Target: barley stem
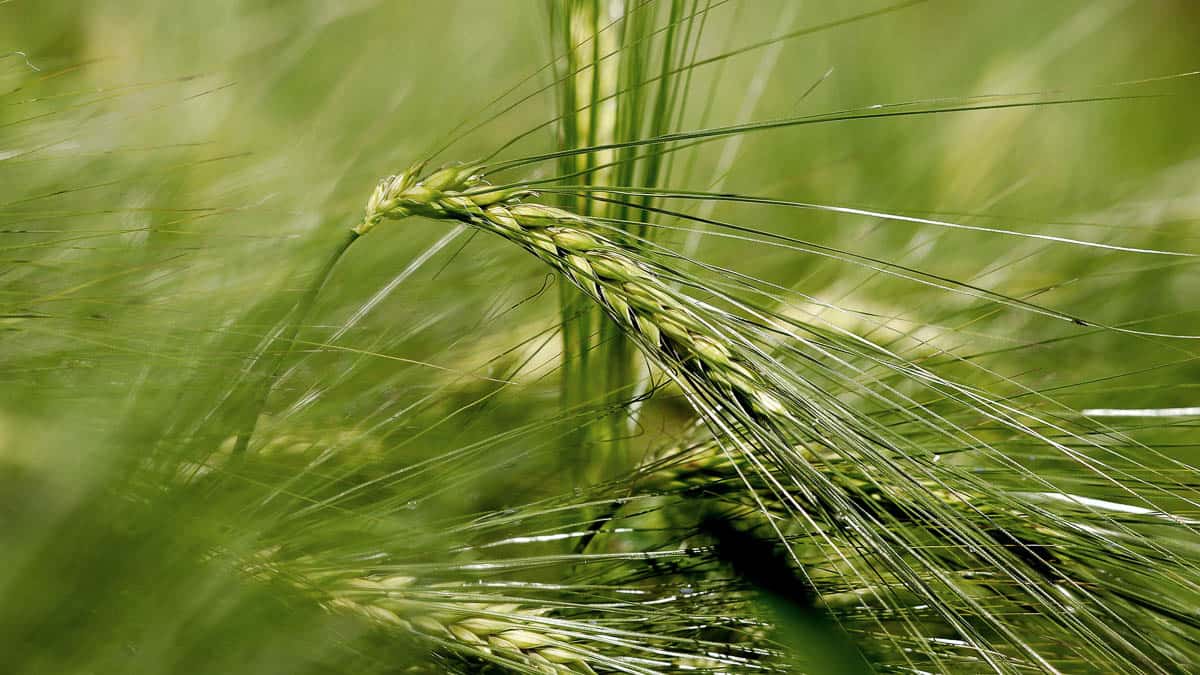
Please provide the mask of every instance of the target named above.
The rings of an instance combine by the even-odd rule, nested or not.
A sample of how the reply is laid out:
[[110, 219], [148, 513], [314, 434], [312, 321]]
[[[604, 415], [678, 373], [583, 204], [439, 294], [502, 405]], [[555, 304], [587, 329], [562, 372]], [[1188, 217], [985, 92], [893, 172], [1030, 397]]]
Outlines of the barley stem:
[[300, 328], [307, 319], [319, 293], [329, 278], [333, 269], [349, 248], [361, 235], [352, 230], [337, 246], [317, 272], [313, 280], [292, 308], [277, 338], [269, 343], [268, 347], [278, 343], [281, 347], [277, 354], [259, 366], [259, 375], [249, 380], [247, 387], [251, 389], [251, 398], [242, 417], [232, 454], [236, 457], [245, 454], [257, 426], [258, 420], [270, 393], [282, 371], [285, 362], [294, 347], [295, 338]]

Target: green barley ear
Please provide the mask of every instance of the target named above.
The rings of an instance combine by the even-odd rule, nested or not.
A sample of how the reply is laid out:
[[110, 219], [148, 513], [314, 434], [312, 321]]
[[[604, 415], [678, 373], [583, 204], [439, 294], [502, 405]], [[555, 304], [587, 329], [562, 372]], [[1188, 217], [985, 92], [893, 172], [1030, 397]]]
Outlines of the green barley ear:
[[459, 656], [485, 663], [518, 667], [529, 672], [556, 674], [595, 675], [589, 663], [594, 653], [592, 649], [582, 648], [569, 636], [557, 633], [547, 624], [538, 622], [549, 610], [508, 603], [491, 604], [479, 602], [445, 603], [406, 597], [405, 592], [418, 580], [404, 576], [391, 576], [382, 578], [363, 578], [351, 580], [333, 591], [327, 606], [331, 611], [361, 616], [386, 632], [404, 631], [407, 637], [439, 646]]
[[505, 191], [500, 198], [470, 189], [482, 178], [455, 174], [456, 182], [448, 180], [444, 169], [438, 172], [437, 190], [425, 189], [421, 180], [407, 189], [392, 189], [396, 179], [386, 179], [368, 202], [365, 222], [421, 216], [438, 219], [452, 219], [486, 229], [519, 244], [561, 272], [609, 313], [610, 317], [643, 344], [652, 358], [704, 370], [703, 380], [717, 385], [744, 403], [751, 414], [786, 417], [787, 410], [767, 384], [724, 344], [725, 339], [700, 317], [652, 265], [639, 259], [629, 248], [605, 236], [582, 216], [554, 207], [520, 201], [533, 193], [525, 190]]
[[[678, 536], [695, 536], [692, 528], [673, 529], [647, 500], [639, 516], [650, 521], [628, 523], [617, 536], [631, 538], [621, 549], [603, 554], [570, 554], [550, 542], [571, 541], [596, 498], [611, 494], [610, 487], [597, 487], [585, 495], [573, 495], [547, 503], [516, 504], [510, 509], [442, 523], [437, 534], [417, 527], [398, 536], [356, 539], [338, 531], [338, 525], [363, 515], [368, 522], [377, 518], [374, 507], [359, 514], [354, 506], [334, 516], [318, 511], [303, 512], [297, 527], [281, 530], [273, 544], [252, 554], [242, 565], [245, 576], [260, 582], [289, 583], [329, 612], [416, 657], [443, 664], [451, 672], [476, 672], [492, 665], [504, 672], [569, 674], [608, 672], [632, 675], [702, 672], [750, 672], [775, 666], [782, 655], [769, 641], [770, 627], [758, 621], [747, 596], [735, 588], [721, 589], [730, 582], [706, 547], [679, 548]], [[278, 438], [280, 459], [309, 444], [297, 437]], [[359, 453], [336, 461], [359, 464]], [[556, 583], [537, 582], [550, 570]], [[548, 569], [547, 560], [563, 562]]]

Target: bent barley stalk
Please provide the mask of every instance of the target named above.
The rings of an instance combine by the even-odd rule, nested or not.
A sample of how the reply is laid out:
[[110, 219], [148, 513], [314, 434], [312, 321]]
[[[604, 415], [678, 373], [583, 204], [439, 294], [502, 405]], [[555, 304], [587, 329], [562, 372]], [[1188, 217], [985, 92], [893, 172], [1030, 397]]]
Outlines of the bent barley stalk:
[[562, 273], [607, 311], [611, 317], [642, 342], [656, 359], [665, 356], [703, 380], [725, 388], [754, 415], [768, 418], [787, 415], [787, 410], [757, 374], [741, 362], [717, 334], [693, 310], [678, 301], [678, 295], [650, 265], [633, 257], [628, 248], [588, 228], [587, 219], [562, 209], [521, 201], [537, 193], [526, 189], [497, 190], [486, 184], [478, 164], [443, 168], [420, 181], [420, 163], [408, 171], [382, 180], [368, 202], [363, 222], [353, 229], [361, 237], [384, 219], [401, 219], [413, 216], [456, 220], [489, 230], [521, 246]]
[[[1196, 624], [1186, 585], [1132, 561], [1136, 556], [1155, 561], [1157, 542], [1128, 536], [1107, 542], [1100, 533], [1113, 534], [1106, 517], [1119, 516], [1124, 524], [1159, 533], [1161, 541], [1182, 550], [1194, 550], [1200, 541], [1189, 532], [1197, 521], [1115, 502], [1086, 498], [1062, 492], [1022, 494], [1023, 501], [1007, 502], [980, 491], [948, 490], [929, 483], [927, 491], [941, 501], [952, 516], [971, 523], [994, 540], [993, 546], [1017, 552], [1050, 586], [1068, 593], [1078, 588], [1110, 611], [1114, 621], [1135, 625], [1174, 625], [1160, 640], [1175, 644], [1164, 649], [1189, 651], [1195, 646], [1188, 629]], [[778, 496], [761, 484], [750, 485], [752, 496], [744, 490], [742, 477], [750, 472], [743, 458], [722, 453], [719, 443], [711, 440], [664, 451], [636, 474], [634, 494], [683, 496], [686, 505], [691, 495], [729, 505], [725, 508], [749, 518], [750, 529], [769, 534], [771, 520], [787, 519], [788, 509]], [[856, 463], [835, 457], [817, 457], [802, 447], [796, 451], [812, 457], [821, 472], [853, 494], [896, 516], [891, 527], [912, 529], [944, 552], [944, 569], [979, 602], [991, 610], [1027, 616], [1026, 629], [1035, 631], [1040, 622], [1019, 591], [992, 570], [981, 569], [938, 543], [945, 535], [937, 525], [907, 516], [918, 511], [906, 490], [874, 485]], [[858, 635], [876, 658], [889, 656], [890, 630], [862, 623], [864, 609], [899, 607], [911, 617], [922, 616], [931, 637], [950, 627], [921, 608], [925, 601], [895, 578], [883, 578], [877, 583], [846, 583], [827, 571], [839, 563], [815, 552], [800, 558], [814, 584], [824, 588], [813, 603], [834, 613], [843, 627]], [[1038, 516], [1041, 508], [1054, 515], [1053, 519]], [[833, 531], [827, 535], [841, 539], [841, 533]], [[619, 505], [609, 515], [616, 518]]]
[[[1138, 572], [1132, 568], [1125, 570], [1125, 583], [1116, 583], [1114, 576], [1086, 572], [1090, 557], [1095, 553], [1088, 533], [1106, 527], [1101, 514], [1122, 514], [1126, 522], [1150, 526], [1182, 526], [1167, 530], [1178, 537], [1200, 521], [1134, 507], [1126, 504], [1086, 498], [1058, 491], [1024, 495], [1027, 500], [1042, 502], [1059, 517], [1057, 521], [1040, 520], [1030, 509], [1018, 509], [1007, 503], [999, 503], [993, 495], [952, 490], [930, 483], [925, 487], [951, 511], [964, 519], [979, 521], [979, 526], [996, 538], [998, 546], [1023, 549], [1025, 554], [1039, 558], [1036, 564], [1049, 576], [1086, 573], [1086, 582], [1095, 591], [1130, 599], [1168, 614], [1189, 612], [1181, 598], [1142, 592], [1127, 583]], [[638, 494], [703, 491], [710, 495], [722, 495], [722, 485], [737, 485], [748, 468], [736, 466], [741, 459], [724, 454], [717, 443], [709, 440], [684, 449], [670, 448], [635, 478]], [[800, 447], [797, 452], [812, 457], [819, 470], [829, 475], [832, 481], [897, 515], [896, 524], [925, 528], [929, 524], [904, 517], [915, 510], [908, 494], [902, 490], [874, 484], [856, 463], [831, 456], [820, 458]], [[787, 508], [764, 486], [754, 486], [769, 515], [786, 516]], [[1134, 549], [1144, 545], [1147, 554], [1154, 548], [1142, 542], [1125, 540], [1124, 545]]]

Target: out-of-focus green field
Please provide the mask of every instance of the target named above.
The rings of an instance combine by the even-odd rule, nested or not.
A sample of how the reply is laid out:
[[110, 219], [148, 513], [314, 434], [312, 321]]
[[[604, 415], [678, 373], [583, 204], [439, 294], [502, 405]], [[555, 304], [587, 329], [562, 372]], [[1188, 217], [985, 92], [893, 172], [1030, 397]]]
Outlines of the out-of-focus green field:
[[[404, 671], [396, 664], [339, 661], [317, 645], [355, 630], [269, 586], [249, 592], [195, 554], [216, 544], [237, 547], [221, 492], [170, 498], [152, 516], [127, 504], [146, 476], [133, 468], [229, 447], [241, 411], [223, 396], [252, 369], [252, 355], [292, 305], [330, 247], [359, 217], [377, 178], [404, 168], [454, 134], [438, 161], [474, 160], [558, 113], [551, 87], [465, 136], [452, 131], [530, 73], [524, 94], [551, 83], [547, 14], [539, 2], [91, 2], [0, 1], [0, 118], [0, 550], [1, 645], [23, 672], [184, 672]], [[681, 152], [671, 186], [716, 189], [953, 223], [955, 227], [842, 213], [719, 203], [696, 207], [717, 218], [916, 269], [1084, 319], [1087, 327], [837, 259], [727, 238], [701, 237], [691, 255], [803, 293], [823, 322], [888, 343], [898, 353], [1021, 405], [1053, 397], [1055, 416], [1096, 408], [1174, 408], [1200, 405], [1200, 341], [1120, 333], [1096, 325], [1190, 336], [1199, 334], [1200, 254], [1200, 83], [1200, 6], [1180, 1], [931, 2], [790, 39], [694, 70], [682, 129], [919, 101], [937, 107], [1046, 101], [1047, 105], [834, 122], [754, 133]], [[318, 442], [383, 465], [380, 476], [430, 459], [427, 480], [397, 486], [388, 503], [422, 505], [408, 517], [424, 524], [579, 488], [590, 457], [561, 442], [579, 422], [559, 410], [556, 282], [536, 260], [497, 239], [463, 234], [442, 245], [363, 315], [359, 310], [448, 233], [447, 223], [410, 220], [382, 225], [342, 260], [299, 334], [298, 351], [269, 398], [251, 449], [277, 456]], [[742, 2], [713, 3], [699, 59], [884, 6], [880, 3]], [[689, 412], [670, 392], [651, 402], [628, 457], [684, 436]], [[1146, 425], [1139, 438], [1186, 462], [1196, 462], [1194, 418]], [[556, 136], [546, 128], [505, 152], [509, 157], [554, 149]], [[275, 467], [245, 470], [250, 484], [283, 480]], [[665, 231], [659, 241], [681, 250], [689, 247], [687, 231]], [[475, 443], [490, 449], [460, 460], [439, 458]], [[551, 175], [548, 163], [511, 179]], [[294, 532], [300, 548], [313, 534]]]

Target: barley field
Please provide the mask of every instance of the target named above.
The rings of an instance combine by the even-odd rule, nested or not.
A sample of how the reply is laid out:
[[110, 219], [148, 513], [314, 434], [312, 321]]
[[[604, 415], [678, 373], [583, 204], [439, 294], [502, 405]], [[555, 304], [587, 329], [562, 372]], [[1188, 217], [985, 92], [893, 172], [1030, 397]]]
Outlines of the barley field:
[[1200, 670], [1200, 51], [1200, 7], [1186, 0], [954, 1], [651, 0], [63, 2], [0, 0], [0, 671], [23, 674], [660, 673], [1186, 673]]

